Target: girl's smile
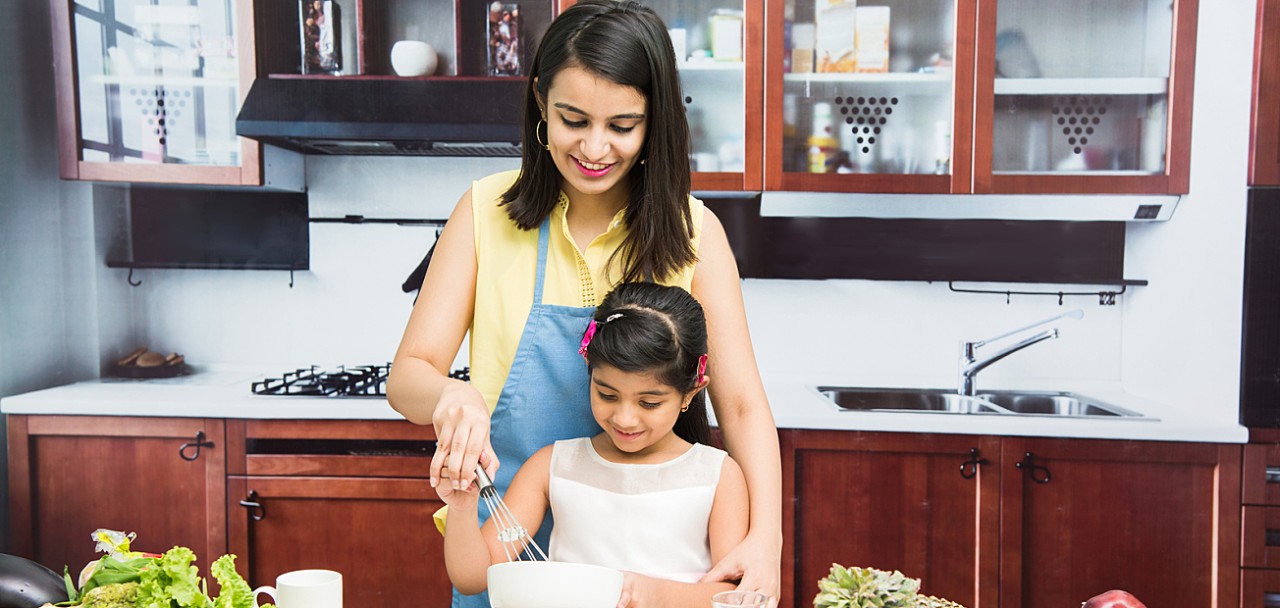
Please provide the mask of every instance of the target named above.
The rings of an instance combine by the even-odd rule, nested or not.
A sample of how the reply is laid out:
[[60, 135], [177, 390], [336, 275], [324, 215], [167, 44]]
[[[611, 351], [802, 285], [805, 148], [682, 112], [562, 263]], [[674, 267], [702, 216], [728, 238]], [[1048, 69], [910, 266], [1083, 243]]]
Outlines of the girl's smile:
[[607, 365], [598, 365], [593, 368], [591, 379], [591, 404], [593, 415], [610, 440], [607, 445], [597, 445], [597, 450], [606, 455], [655, 456], [670, 450], [684, 451], [688, 444], [673, 432], [676, 421], [692, 394], [685, 396], [672, 387], [664, 384], [651, 374], [642, 372], [626, 372]]

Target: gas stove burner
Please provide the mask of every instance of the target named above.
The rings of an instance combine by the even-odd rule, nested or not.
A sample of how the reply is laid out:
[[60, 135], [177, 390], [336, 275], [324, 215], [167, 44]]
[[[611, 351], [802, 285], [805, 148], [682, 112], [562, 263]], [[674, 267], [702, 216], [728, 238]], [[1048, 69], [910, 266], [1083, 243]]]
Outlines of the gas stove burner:
[[[340, 366], [335, 369], [321, 369], [315, 365], [284, 373], [278, 378], [270, 378], [252, 382], [251, 389], [254, 394], [272, 396], [378, 397], [386, 399], [385, 387], [391, 363], [376, 365]], [[449, 377], [469, 381], [469, 366], [450, 372]]]

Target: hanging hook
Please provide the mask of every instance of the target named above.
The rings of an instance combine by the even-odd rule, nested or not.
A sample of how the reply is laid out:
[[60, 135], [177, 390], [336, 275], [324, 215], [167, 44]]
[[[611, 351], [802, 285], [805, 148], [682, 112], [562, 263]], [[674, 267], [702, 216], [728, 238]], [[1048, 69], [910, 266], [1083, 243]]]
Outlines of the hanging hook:
[[1010, 291], [1006, 291], [1006, 303], [1007, 305], [1011, 303], [1011, 293]]
[[290, 269], [289, 272], [290, 279], [289, 283], [289, 287], [291, 290], [294, 286], [294, 269]]
[[134, 281], [133, 275], [134, 269], [130, 268], [128, 272], [127, 283], [131, 286], [136, 287], [142, 285], [140, 280]]

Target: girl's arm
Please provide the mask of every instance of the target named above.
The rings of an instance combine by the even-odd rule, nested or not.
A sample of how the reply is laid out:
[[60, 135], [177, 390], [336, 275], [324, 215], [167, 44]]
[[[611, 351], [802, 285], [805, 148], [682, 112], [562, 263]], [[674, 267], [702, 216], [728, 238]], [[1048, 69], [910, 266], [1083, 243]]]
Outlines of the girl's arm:
[[430, 465], [431, 484], [435, 486], [446, 468], [449, 478], [460, 487], [466, 487], [474, 480], [476, 464], [482, 452], [489, 454], [487, 470], [492, 474], [498, 466], [489, 441], [489, 408], [478, 391], [465, 382], [447, 376], [473, 318], [477, 275], [472, 203], [472, 194], [469, 189], [459, 200], [436, 244], [436, 248], [392, 365], [387, 386], [387, 398], [392, 407], [414, 424], [433, 424], [439, 447]]
[[[746, 483], [742, 470], [733, 459], [727, 457], [724, 461], [709, 520], [708, 533], [712, 562], [718, 562], [747, 536], [749, 500]], [[733, 584], [725, 582], [710, 582], [686, 583], [654, 578], [627, 572], [624, 579], [624, 589], [618, 608], [647, 608], [651, 606], [705, 608], [710, 604], [710, 598], [716, 593], [734, 588]]]
[[727, 449], [741, 467], [749, 490], [750, 510], [750, 528], [746, 538], [719, 561], [703, 580], [734, 580], [741, 576], [740, 589], [761, 591], [776, 600], [779, 592], [782, 539], [781, 526], [781, 465], [777, 432], [756, 363], [749, 334], [737, 267], [722, 226], [713, 213], [705, 210], [698, 261], [692, 284], [692, 293], [704, 307], [708, 325], [710, 396]]
[[[440, 483], [436, 488], [438, 494], [449, 507], [444, 536], [445, 562], [451, 582], [463, 594], [472, 595], [487, 590], [487, 568], [493, 564], [508, 561], [503, 543], [498, 539], [498, 530], [492, 517], [482, 527], [478, 525], [477, 505], [480, 499], [478, 489], [474, 484], [466, 490], [454, 490], [451, 483]], [[517, 472], [503, 500], [518, 522], [527, 529], [530, 537], [536, 533], [541, 524], [548, 506], [548, 488], [551, 445], [536, 451]]]

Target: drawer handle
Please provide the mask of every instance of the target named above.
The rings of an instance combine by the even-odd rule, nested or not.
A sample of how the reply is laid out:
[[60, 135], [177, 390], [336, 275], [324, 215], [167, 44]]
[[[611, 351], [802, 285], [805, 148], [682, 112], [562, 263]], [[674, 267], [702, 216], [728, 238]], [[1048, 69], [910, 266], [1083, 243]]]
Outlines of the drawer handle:
[[1273, 547], [1280, 546], [1280, 529], [1267, 528], [1265, 531], [1265, 539], [1264, 544], [1268, 547]]
[[240, 505], [248, 509], [249, 515], [253, 521], [260, 521], [265, 518], [265, 509], [261, 502], [256, 491], [250, 491], [246, 499], [239, 501]]
[[1272, 484], [1280, 483], [1280, 467], [1267, 467], [1265, 471], [1265, 483]]
[[[202, 448], [214, 448], [214, 443], [206, 440], [205, 432], [199, 430], [196, 436], [194, 442], [183, 443], [179, 449], [179, 454], [182, 459], [186, 461], [194, 461], [198, 459]], [[194, 452], [188, 456], [188, 450], [194, 448]]]
[[988, 464], [988, 460], [981, 457], [980, 452], [978, 448], [969, 448], [970, 460], [963, 462], [960, 466], [960, 473], [963, 479], [972, 479], [978, 474], [979, 466]]
[[1050, 470], [1045, 466], [1037, 464], [1034, 454], [1030, 452], [1026, 452], [1022, 460], [1016, 463], [1015, 467], [1025, 472], [1034, 483], [1041, 484], [1046, 484], [1050, 482], [1051, 478]]

